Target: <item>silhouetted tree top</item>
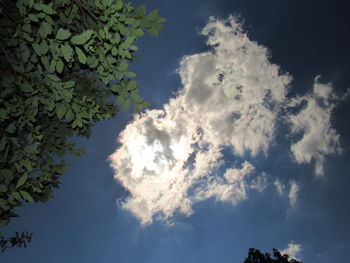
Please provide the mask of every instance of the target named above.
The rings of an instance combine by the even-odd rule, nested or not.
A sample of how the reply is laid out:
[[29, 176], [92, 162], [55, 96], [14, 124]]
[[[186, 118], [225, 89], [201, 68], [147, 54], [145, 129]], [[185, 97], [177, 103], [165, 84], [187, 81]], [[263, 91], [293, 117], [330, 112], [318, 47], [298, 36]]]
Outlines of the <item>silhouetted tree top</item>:
[[245, 263], [301, 263], [303, 262], [293, 259], [289, 259], [289, 255], [286, 254], [282, 255], [278, 250], [274, 248], [273, 251], [273, 257], [268, 253], [261, 253], [258, 249], [252, 248], [250, 248], [249, 251], [248, 255], [244, 262]]

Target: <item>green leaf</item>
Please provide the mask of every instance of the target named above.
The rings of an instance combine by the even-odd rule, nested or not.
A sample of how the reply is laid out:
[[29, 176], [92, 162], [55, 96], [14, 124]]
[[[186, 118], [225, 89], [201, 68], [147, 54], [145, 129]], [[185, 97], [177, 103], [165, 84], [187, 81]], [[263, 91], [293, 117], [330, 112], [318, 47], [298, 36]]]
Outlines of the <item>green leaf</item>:
[[37, 16], [32, 14], [28, 14], [29, 19], [34, 22], [39, 22], [39, 20]]
[[138, 11], [138, 15], [142, 17], [144, 16], [146, 12], [146, 9], [145, 4], [144, 6], [143, 4], [139, 6]]
[[126, 24], [131, 25], [135, 22], [135, 18], [131, 17], [133, 18], [127, 18], [125, 22]]
[[114, 46], [111, 50], [111, 54], [114, 56], [116, 56], [118, 53], [118, 49], [115, 47]]
[[52, 9], [51, 5], [41, 4], [40, 5], [41, 10], [47, 14], [51, 15], [52, 14], [57, 13]]
[[30, 24], [27, 23], [23, 25], [22, 28], [23, 31], [29, 33], [30, 35], [31, 31], [31, 27]]
[[0, 185], [0, 193], [8, 192], [7, 191], [8, 189], [6, 185], [2, 183]]
[[48, 56], [42, 56], [41, 59], [41, 61], [44, 66], [46, 71], [50, 72], [50, 65], [49, 61]]
[[30, 160], [26, 159], [20, 161], [23, 166], [29, 171], [33, 170], [32, 169], [32, 162]]
[[5, 199], [1, 198], [0, 199], [0, 207], [5, 210], [7, 210], [11, 207], [9, 207], [7, 201]]
[[40, 193], [43, 191], [41, 189], [35, 186], [32, 186], [32, 190], [35, 192]]
[[20, 194], [16, 191], [14, 192], [13, 193], [12, 191], [11, 196], [19, 201], [21, 201], [22, 198], [21, 198]]
[[147, 17], [149, 20], [153, 21], [157, 20], [159, 16], [158, 15], [159, 11], [160, 10], [156, 9], [154, 10], [150, 13], [149, 14]]
[[58, 59], [57, 63], [56, 61], [56, 69], [58, 73], [62, 73], [64, 66], [64, 64], [61, 59]]
[[64, 45], [62, 45], [61, 48], [64, 59], [68, 62], [70, 62], [73, 56], [73, 50], [70, 45], [66, 44]]
[[39, 31], [39, 35], [43, 38], [44, 38], [48, 35], [52, 33], [52, 26], [48, 23], [44, 21], [43, 23], [42, 21], [41, 28], [40, 26], [38, 33]]
[[50, 74], [46, 76], [53, 81], [57, 82], [60, 81], [60, 77], [59, 79], [56, 75]]
[[115, 7], [116, 7], [116, 10], [120, 10], [123, 6], [123, 1], [121, 0], [117, 0]]
[[99, 29], [98, 34], [99, 32], [99, 34], [102, 39], [105, 39], [106, 36], [104, 30], [103, 29]]
[[86, 64], [87, 59], [86, 58], [85, 54], [83, 52], [79, 47], [75, 47], [75, 50], [78, 57], [79, 62], [83, 64]]
[[51, 60], [50, 67], [50, 72], [54, 72], [56, 69], [56, 61], [55, 60]]
[[70, 88], [74, 86], [75, 84], [75, 82], [71, 80], [72, 81], [65, 82], [64, 85], [65, 88]]
[[124, 72], [124, 75], [130, 78], [135, 78], [136, 76], [137, 75], [133, 72]]
[[158, 18], [156, 22], [160, 24], [161, 23], [167, 21], [165, 18]]
[[78, 126], [78, 122], [77, 119], [75, 119], [72, 124], [72, 127], [73, 129], [77, 127]]
[[24, 186], [24, 184], [27, 180], [28, 179], [28, 175], [26, 174], [24, 174], [18, 181], [16, 185], [16, 189], [22, 186], [23, 184]]
[[134, 35], [139, 37], [143, 36], [143, 32], [142, 29], [139, 28], [134, 31]]
[[134, 103], [134, 110], [136, 113], [140, 113], [141, 108], [140, 104]]
[[107, 60], [109, 64], [113, 64], [117, 62], [117, 61], [118, 60], [113, 57], [107, 57]]
[[118, 68], [119, 71], [126, 71], [128, 68], [128, 63], [124, 60], [122, 61], [121, 62]]
[[120, 37], [119, 33], [116, 33], [112, 36], [114, 37], [110, 39], [111, 43], [116, 44], [118, 44], [120, 41]]
[[57, 39], [60, 40], [64, 40], [68, 39], [71, 35], [71, 32], [68, 30], [67, 30], [60, 28], [57, 33], [56, 36]]
[[29, 34], [25, 33], [23, 34], [23, 38], [29, 42], [33, 42], [34, 40]]
[[93, 36], [94, 31], [92, 30], [87, 30], [82, 33], [78, 35], [72, 37], [71, 39], [71, 43], [75, 45], [82, 45], [84, 44], [91, 39], [92, 34]]
[[34, 9], [38, 11], [41, 11], [42, 9], [41, 5], [37, 3], [35, 4], [34, 5]]
[[79, 117], [86, 119], [90, 119], [90, 114], [89, 116], [88, 112], [84, 111], [79, 114], [80, 116]]
[[13, 121], [10, 125], [9, 124], [6, 130], [6, 131], [10, 133], [14, 133], [16, 130], [16, 126], [14, 122]]
[[137, 86], [137, 82], [133, 80], [129, 81], [129, 82], [127, 86], [127, 90], [129, 91], [133, 91], [136, 90]]
[[22, 54], [22, 58], [24, 62], [27, 62], [29, 58], [31, 52], [30, 51], [28, 47], [27, 46], [26, 44], [24, 47], [24, 49]]
[[49, 48], [46, 41], [44, 40], [43, 40], [40, 45], [41, 53], [44, 55], [48, 52]]
[[34, 202], [33, 198], [32, 197], [28, 192], [21, 190], [20, 189], [20, 193], [22, 197], [26, 200], [30, 202]]
[[56, 112], [58, 118], [61, 119], [62, 119], [66, 112], [66, 110], [65, 106], [61, 104], [61, 105], [58, 106]]
[[128, 37], [121, 45], [122, 48], [127, 49], [129, 48], [131, 44], [135, 41], [135, 38], [133, 37]]
[[33, 86], [28, 83], [28, 82], [24, 82], [21, 86], [21, 90], [27, 93], [35, 92], [34, 91], [32, 87]]
[[73, 103], [72, 106], [72, 108], [75, 113], [79, 113], [80, 111], [80, 107], [77, 103]]
[[24, 147], [24, 151], [31, 154], [36, 154], [37, 152], [36, 146], [34, 145], [29, 145]]
[[70, 109], [68, 109], [65, 115], [65, 119], [68, 121], [69, 121], [73, 120], [74, 116], [74, 114], [72, 110]]
[[94, 57], [88, 57], [87, 60], [87, 64], [88, 64], [90, 68], [95, 68], [98, 64], [98, 60]]
[[62, 95], [64, 96], [68, 103], [72, 98], [73, 94], [73, 91], [70, 89], [66, 89], [62, 90]]
[[103, 0], [103, 5], [107, 8], [109, 8], [112, 4], [113, 0]]
[[2, 119], [6, 119], [8, 115], [6, 109], [1, 108], [0, 111], [0, 118]]
[[131, 100], [130, 99], [126, 99], [128, 100], [125, 100], [124, 104], [122, 105], [122, 109], [125, 113], [126, 112], [129, 110], [131, 104]]
[[11, 171], [12, 170], [7, 169], [3, 169], [0, 171], [1, 175], [2, 175], [6, 178], [5, 179], [9, 181], [13, 179], [13, 175]]
[[33, 43], [32, 46], [35, 52], [38, 56], [41, 56], [42, 54], [42, 52], [39, 44], [37, 43]]
[[112, 86], [111, 89], [112, 91], [117, 93], [120, 94], [122, 94], [120, 93], [124, 90], [123, 89], [120, 85], [114, 85], [116, 86]]
[[131, 97], [132, 99], [135, 103], [139, 103], [143, 102], [143, 98], [140, 96], [139, 96], [135, 91], [131, 93]]
[[34, 0], [29, 0], [28, 3], [29, 8], [32, 8], [34, 4]]
[[132, 51], [137, 51], [138, 49], [138, 47], [133, 45], [131, 45], [129, 49]]

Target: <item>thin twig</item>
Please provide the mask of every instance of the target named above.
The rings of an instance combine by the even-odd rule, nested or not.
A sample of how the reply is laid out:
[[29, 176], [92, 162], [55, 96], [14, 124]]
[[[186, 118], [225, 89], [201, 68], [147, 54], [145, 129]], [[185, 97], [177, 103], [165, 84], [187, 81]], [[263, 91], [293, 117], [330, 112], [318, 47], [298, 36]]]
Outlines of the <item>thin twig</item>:
[[81, 14], [82, 14], [85, 27], [87, 28], [86, 20], [85, 16], [85, 12], [83, 10], [82, 5], [80, 5], [78, 4]]
[[79, 6], [86, 10], [89, 14], [95, 21], [99, 21], [99, 18], [96, 17], [90, 9], [90, 8], [83, 3], [79, 0], [74, 0]]
[[7, 54], [6, 50], [5, 50], [1, 44], [0, 43], [0, 47], [4, 54], [8, 62], [13, 70], [14, 70], [14, 67], [11, 60]]

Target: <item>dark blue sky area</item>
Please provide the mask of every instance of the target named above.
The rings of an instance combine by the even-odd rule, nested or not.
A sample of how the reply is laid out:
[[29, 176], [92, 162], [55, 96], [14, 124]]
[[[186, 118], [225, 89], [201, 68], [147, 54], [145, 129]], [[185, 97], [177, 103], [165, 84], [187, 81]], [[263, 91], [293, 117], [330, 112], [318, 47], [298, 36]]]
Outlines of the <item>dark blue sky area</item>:
[[[302, 246], [301, 259], [306, 263], [347, 262], [350, 249], [349, 160], [350, 135], [349, 98], [335, 109], [332, 124], [339, 134], [344, 151], [342, 155], [327, 156], [325, 178], [315, 179], [313, 169], [311, 164], [295, 165], [288, 150], [291, 138], [283, 139], [277, 138], [278, 143], [270, 149], [268, 157], [259, 156], [255, 161], [255, 165], [285, 182], [290, 178], [297, 178], [300, 183], [298, 205], [291, 209], [286, 198], [278, 198], [272, 184], [262, 193], [252, 192], [247, 200], [235, 206], [210, 199], [196, 204], [193, 208], [194, 214], [189, 217], [177, 216], [175, 226], [169, 227], [158, 221], [143, 228], [134, 216], [117, 206], [117, 199], [123, 200], [128, 194], [113, 178], [113, 173], [106, 158], [117, 149], [116, 136], [132, 118], [131, 114], [122, 113], [115, 118], [96, 125], [90, 139], [81, 143], [86, 149], [86, 154], [80, 158], [66, 157], [73, 165], [62, 178], [61, 187], [55, 193], [55, 198], [44, 204], [28, 204], [17, 211], [22, 216], [12, 222], [5, 230], [9, 233], [27, 229], [34, 232], [33, 240], [26, 249], [12, 249], [0, 255], [0, 263], [74, 263], [78, 262], [95, 263], [99, 262], [108, 263], [237, 263], [242, 262], [251, 246], [268, 252], [274, 247], [284, 249], [290, 241], [294, 241]], [[132, 69], [136, 72], [141, 94], [152, 104], [152, 108], [161, 108], [181, 85], [176, 70], [182, 57], [207, 50], [204, 37], [197, 34], [213, 15], [224, 19], [231, 14], [240, 16], [251, 39], [267, 47], [271, 52], [271, 61], [280, 66], [283, 72], [289, 72], [293, 79], [290, 95], [303, 94], [309, 91], [316, 75], [321, 75], [323, 81], [332, 82], [335, 92], [342, 94], [350, 85], [350, 2], [345, 0], [324, 1], [320, 0], [186, 0], [180, 1], [160, 0], [136, 1], [144, 4], [150, 9], [159, 8], [161, 16], [167, 19], [163, 32], [157, 38], [145, 37], [138, 41], [140, 59], [132, 65]]]

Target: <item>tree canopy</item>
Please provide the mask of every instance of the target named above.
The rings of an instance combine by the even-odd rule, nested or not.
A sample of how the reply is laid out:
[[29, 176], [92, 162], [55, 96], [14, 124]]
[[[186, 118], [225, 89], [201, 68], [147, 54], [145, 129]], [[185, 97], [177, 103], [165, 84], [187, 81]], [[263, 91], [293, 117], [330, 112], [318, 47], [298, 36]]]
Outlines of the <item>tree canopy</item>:
[[[132, 104], [136, 112], [149, 105], [138, 93], [137, 83], [133, 78], [137, 75], [129, 70], [129, 63], [137, 58], [133, 55], [138, 49], [134, 42], [146, 32], [153, 36], [158, 34], [165, 19], [158, 17], [158, 9], [147, 13], [144, 4], [137, 8], [121, 0], [0, 0], [0, 63], [1, 67], [0, 78], [0, 150], [1, 154], [0, 158], [0, 226], [6, 226], [15, 215], [14, 209], [26, 202], [45, 202], [52, 197], [52, 189], [59, 187], [59, 177], [68, 169], [64, 159], [65, 154], [70, 153], [78, 156], [83, 152], [69, 139], [75, 136], [88, 137], [94, 123], [113, 117], [119, 110], [127, 111]], [[2, 239], [5, 245], [7, 240]]]
[[290, 260], [289, 255], [285, 254], [282, 255], [280, 251], [274, 248], [273, 251], [273, 256], [272, 256], [268, 253], [261, 253], [260, 250], [254, 248], [250, 248], [248, 254], [247, 258], [245, 259], [244, 263], [303, 263], [295, 259], [291, 259]]

